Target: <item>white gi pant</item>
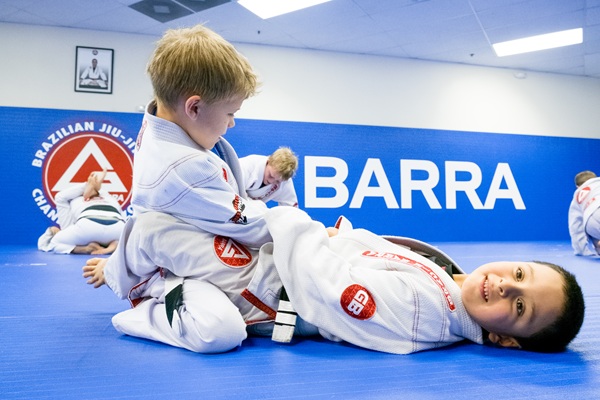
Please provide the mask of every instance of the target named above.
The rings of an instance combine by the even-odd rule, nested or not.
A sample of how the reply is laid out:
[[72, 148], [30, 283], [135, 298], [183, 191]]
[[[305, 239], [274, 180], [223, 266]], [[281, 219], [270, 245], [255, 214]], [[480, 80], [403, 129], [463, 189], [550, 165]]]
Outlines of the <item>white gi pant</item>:
[[[213, 353], [226, 351], [236, 347], [247, 337], [245, 321], [240, 310], [251, 310], [253, 306], [239, 295], [251, 277], [253, 266], [256, 262], [256, 250], [247, 253], [252, 262], [243, 268], [232, 268], [223, 264], [214, 252], [215, 235], [207, 233], [168, 214], [149, 212], [131, 218], [126, 225], [116, 251], [109, 259], [104, 271], [107, 284], [120, 298], [128, 298], [135, 307], [115, 315], [112, 320], [115, 327], [120, 333], [157, 341], [201, 353]], [[165, 296], [180, 284], [182, 285], [182, 304], [174, 310], [172, 324], [168, 322], [165, 301]]]
[[[210, 283], [191, 278], [181, 279], [183, 286], [183, 305], [175, 312], [171, 327], [167, 319], [164, 295], [158, 298], [151, 297], [145, 300], [134, 308], [121, 312], [112, 318], [113, 326], [121, 333], [165, 343], [174, 346], [201, 353], [215, 353], [227, 351], [240, 345], [247, 336], [245, 323], [237, 308], [228, 300], [226, 295], [218, 288]], [[154, 284], [160, 286], [164, 281], [158, 279]]]
[[73, 224], [53, 235], [49, 229], [42, 235], [38, 241], [38, 249], [45, 251], [51, 251], [61, 254], [70, 254], [77, 245], [85, 246], [91, 242], [96, 242], [104, 246], [106, 246], [119, 238], [125, 222], [120, 220], [110, 224], [99, 223], [87, 218], [82, 218]]
[[[135, 307], [115, 315], [112, 320], [114, 327], [121, 333], [164, 343], [199, 353], [215, 353], [227, 351], [239, 346], [247, 336], [247, 330], [257, 335], [270, 335], [272, 330], [272, 319], [241, 295], [254, 275], [255, 268], [259, 263], [259, 251], [245, 248], [247, 253], [236, 253], [232, 247], [218, 253], [215, 244], [220, 237], [203, 231], [168, 214], [149, 212], [133, 217], [127, 222], [117, 250], [109, 259], [104, 271], [107, 284], [119, 297], [129, 299]], [[168, 320], [165, 299], [170, 291], [182, 284], [182, 304], [174, 310], [172, 324]], [[296, 330], [297, 334], [305, 336], [318, 334], [316, 328], [299, 319]], [[249, 260], [245, 267], [232, 267], [223, 262], [224, 254], [232, 259]], [[278, 282], [270, 293], [275, 295], [282, 285]], [[276, 304], [270, 303], [267, 307], [276, 307]]]

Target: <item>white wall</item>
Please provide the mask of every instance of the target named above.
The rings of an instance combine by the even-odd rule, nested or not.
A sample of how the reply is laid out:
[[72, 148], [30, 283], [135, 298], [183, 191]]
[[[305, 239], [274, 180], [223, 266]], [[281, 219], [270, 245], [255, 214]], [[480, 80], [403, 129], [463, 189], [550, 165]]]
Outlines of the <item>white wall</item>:
[[[263, 81], [262, 93], [246, 102], [237, 116], [241, 118], [405, 127], [592, 138], [600, 138], [600, 79], [528, 72], [526, 79], [517, 79], [510, 70], [346, 54], [252, 45], [237, 45], [238, 49], [249, 58]], [[0, 106], [134, 112], [151, 98], [152, 90], [145, 72], [145, 66], [157, 37], [84, 30], [0, 23]], [[102, 47], [115, 49], [113, 95], [74, 92], [75, 50], [76, 46]]]

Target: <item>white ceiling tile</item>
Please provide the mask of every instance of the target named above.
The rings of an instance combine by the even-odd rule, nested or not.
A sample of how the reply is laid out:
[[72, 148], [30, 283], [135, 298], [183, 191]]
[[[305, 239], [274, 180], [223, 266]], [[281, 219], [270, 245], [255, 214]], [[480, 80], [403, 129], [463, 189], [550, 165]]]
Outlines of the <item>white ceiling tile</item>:
[[[229, 40], [238, 43], [249, 43], [405, 58], [418, 58], [436, 61], [468, 64], [599, 77], [600, 39], [600, 0], [335, 0], [304, 10], [265, 20], [259, 18], [234, 1], [166, 23], [160, 23], [130, 8], [137, 0], [0, 0], [0, 21], [20, 24], [49, 25], [160, 36], [166, 29], [203, 23]], [[495, 42], [580, 26], [584, 28], [584, 45], [511, 57], [496, 57], [488, 41]]]

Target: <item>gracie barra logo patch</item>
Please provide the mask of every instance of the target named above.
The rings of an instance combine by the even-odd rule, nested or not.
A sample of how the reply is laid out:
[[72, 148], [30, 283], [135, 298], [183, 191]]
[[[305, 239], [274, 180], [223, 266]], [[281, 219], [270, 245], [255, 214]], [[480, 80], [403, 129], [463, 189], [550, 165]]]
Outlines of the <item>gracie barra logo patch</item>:
[[248, 249], [243, 245], [230, 238], [221, 236], [215, 236], [214, 241], [214, 250], [218, 259], [228, 267], [237, 268], [242, 268], [248, 266], [252, 261], [252, 255]]
[[583, 188], [582, 188], [578, 191], [577, 196], [577, 201], [580, 205], [586, 197], [587, 197], [591, 190], [592, 189], [588, 186]]
[[366, 320], [371, 318], [374, 314], [376, 310], [376, 304], [369, 291], [361, 285], [354, 284], [347, 287], [343, 292], [340, 299], [340, 304], [343, 310], [351, 317], [361, 320]]

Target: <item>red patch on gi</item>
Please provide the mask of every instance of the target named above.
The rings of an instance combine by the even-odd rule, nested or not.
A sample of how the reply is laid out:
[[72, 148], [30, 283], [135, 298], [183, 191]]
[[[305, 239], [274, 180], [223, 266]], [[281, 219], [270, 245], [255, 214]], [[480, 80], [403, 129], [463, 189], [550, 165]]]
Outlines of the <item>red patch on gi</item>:
[[222, 168], [223, 175], [223, 179], [227, 182], [228, 182], [228, 176], [227, 172], [225, 168]]
[[214, 251], [219, 260], [229, 267], [238, 268], [242, 268], [248, 266], [252, 261], [252, 256], [249, 250], [243, 245], [230, 238], [221, 236], [215, 236], [214, 241]]
[[345, 289], [340, 298], [340, 304], [343, 310], [351, 317], [361, 320], [366, 320], [372, 317], [376, 310], [376, 305], [372, 296], [368, 290], [362, 286], [357, 284], [353, 284]]
[[591, 190], [592, 189], [588, 186], [580, 189], [577, 195], [577, 201], [580, 205], [590, 192]]

